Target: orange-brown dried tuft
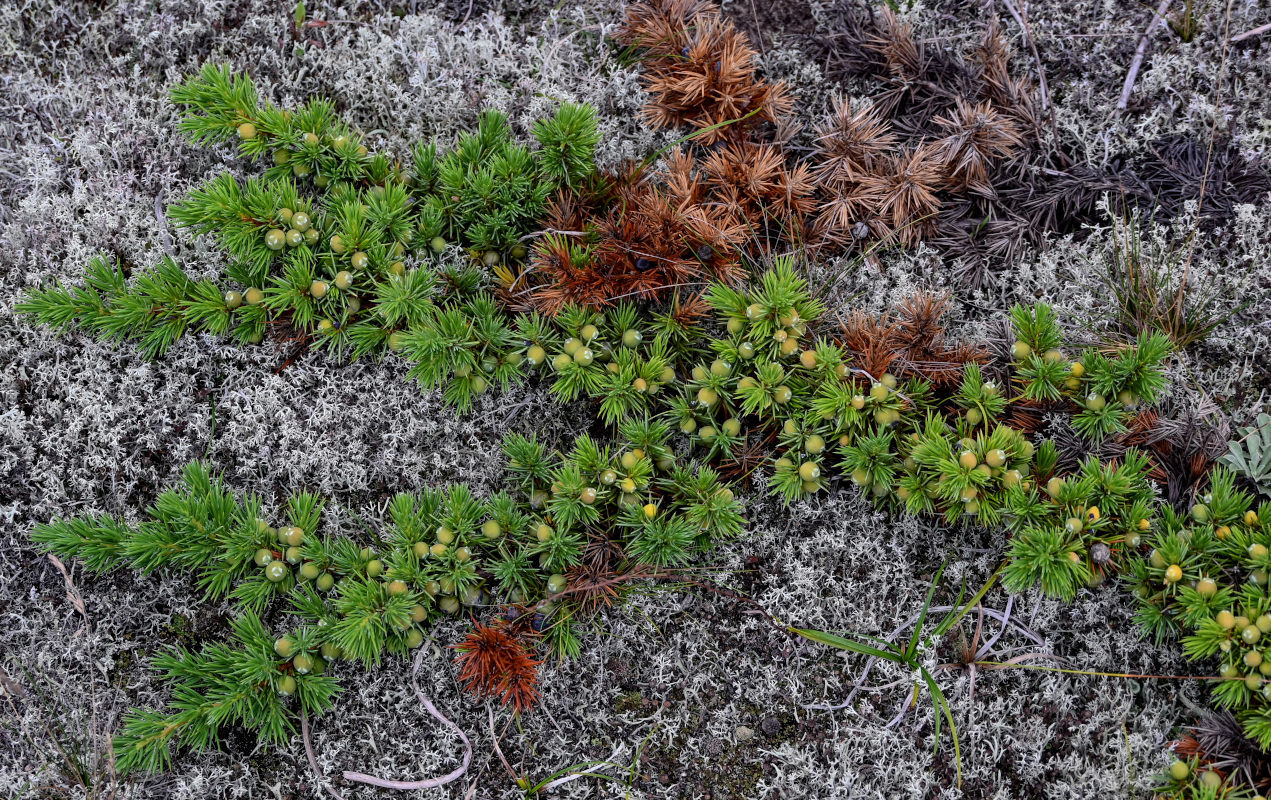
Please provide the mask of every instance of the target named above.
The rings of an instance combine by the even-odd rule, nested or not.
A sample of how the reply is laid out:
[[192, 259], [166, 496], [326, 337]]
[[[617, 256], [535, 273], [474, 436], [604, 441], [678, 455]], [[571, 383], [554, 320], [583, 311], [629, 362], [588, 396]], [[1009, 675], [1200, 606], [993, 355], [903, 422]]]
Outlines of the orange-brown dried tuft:
[[474, 622], [474, 628], [462, 641], [454, 646], [459, 672], [458, 678], [464, 689], [480, 698], [495, 697], [505, 706], [512, 706], [518, 713], [534, 707], [540, 696], [537, 688], [538, 668], [542, 662], [533, 657], [524, 639], [508, 631], [506, 625], [499, 623], [489, 626]]

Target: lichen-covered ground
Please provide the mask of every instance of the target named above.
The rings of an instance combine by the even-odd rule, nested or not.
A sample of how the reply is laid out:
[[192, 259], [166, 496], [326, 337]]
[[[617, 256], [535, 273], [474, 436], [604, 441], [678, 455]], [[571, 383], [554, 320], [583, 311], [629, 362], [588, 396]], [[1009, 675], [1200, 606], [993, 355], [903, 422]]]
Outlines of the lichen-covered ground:
[[[297, 51], [282, 4], [258, 0], [122, 0], [112, 3], [28, 1], [0, 4], [0, 665], [0, 797], [319, 797], [298, 737], [284, 748], [258, 748], [250, 735], [230, 735], [214, 753], [176, 752], [171, 771], [113, 781], [107, 765], [108, 735], [127, 708], [166, 700], [147, 659], [159, 648], [224, 636], [227, 609], [203, 605], [187, 581], [170, 574], [86, 578], [70, 563], [69, 581], [27, 541], [31, 525], [57, 515], [110, 511], [133, 519], [190, 459], [208, 458], [236, 490], [258, 492], [272, 502], [301, 487], [329, 494], [334, 519], [351, 531], [380, 514], [390, 493], [461, 479], [486, 492], [500, 477], [499, 437], [510, 427], [562, 442], [590, 425], [587, 408], [558, 408], [536, 384], [485, 398], [464, 418], [404, 381], [404, 369], [393, 361], [340, 366], [311, 354], [279, 370], [288, 353], [192, 336], [151, 364], [133, 349], [35, 329], [12, 315], [23, 289], [55, 278], [74, 283], [91, 255], [103, 252], [142, 270], [167, 250], [194, 273], [215, 274], [219, 253], [165, 223], [164, 205], [218, 171], [251, 172], [225, 149], [197, 149], [180, 138], [166, 94], [171, 83], [211, 59], [246, 69], [280, 103], [325, 94], [375, 142], [401, 153], [417, 138], [451, 139], [488, 103], [507, 110], [520, 129], [562, 99], [595, 103], [602, 113], [604, 163], [642, 157], [674, 137], [641, 125], [639, 72], [621, 63], [603, 37], [622, 16], [617, 0], [551, 3], [313, 2], [316, 43]], [[780, 635], [743, 607], [711, 594], [656, 591], [609, 615], [576, 660], [544, 668], [542, 707], [513, 724], [496, 708], [493, 721], [508, 763], [534, 784], [582, 762], [608, 761], [550, 793], [557, 797], [862, 798], [905, 797], [1032, 798], [1145, 797], [1173, 734], [1206, 699], [1194, 682], [1090, 677], [1021, 670], [980, 673], [973, 690], [962, 672], [940, 672], [961, 732], [964, 778], [957, 788], [947, 734], [936, 755], [928, 702], [891, 725], [901, 694], [867, 691], [850, 710], [808, 710], [846, 696], [861, 663]], [[1268, 21], [1261, 0], [1201, 3], [1201, 33], [1189, 44], [1162, 28], [1154, 37], [1127, 114], [1112, 113], [1148, 11], [1138, 3], [1038, 0], [1027, 11], [1056, 108], [1056, 136], [1103, 160], [1138, 153], [1163, 135], [1217, 136], [1234, 159], [1265, 157], [1271, 143], [1271, 44], [1265, 36], [1223, 49], [1223, 31], [1240, 32]], [[950, 561], [937, 602], [950, 602], [960, 581], [978, 587], [1001, 559], [1001, 536], [884, 517], [847, 489], [786, 510], [755, 487], [749, 535], [714, 554], [708, 573], [790, 623], [885, 636], [917, 611], [936, 568]], [[1198, 241], [1192, 268], [1221, 305], [1253, 300], [1175, 368], [1174, 403], [1218, 402], [1215, 424], [1242, 423], [1271, 390], [1271, 316], [1268, 312], [1270, 201], [1236, 207]], [[421, 713], [408, 686], [408, 665], [395, 659], [370, 672], [338, 664], [347, 692], [313, 730], [320, 767], [339, 786], [345, 768], [402, 779], [447, 773], [462, 753], [458, 739]], [[1157, 646], [1138, 638], [1130, 596], [1112, 583], [1080, 594], [1072, 604], [993, 591], [985, 600], [1040, 636], [1041, 646], [1013, 628], [995, 646], [1002, 657], [1043, 649], [1078, 671], [1185, 674], [1176, 643]], [[1049, 299], [1079, 333], [1108, 303], [1098, 279], [1108, 234], [1097, 231], [1052, 240], [1001, 272], [997, 290], [957, 294], [957, 328], [985, 332], [1014, 299]], [[761, 39], [766, 72], [792, 82], [809, 119], [823, 112], [836, 87], [824, 78], [807, 34], [834, 34], [831, 3], [737, 1], [724, 7]], [[522, 795], [492, 749], [488, 709], [458, 692], [448, 652], [460, 629], [441, 626], [424, 662], [420, 686], [471, 737], [476, 754], [467, 779], [417, 796], [497, 798]], [[854, 306], [877, 311], [914, 289], [952, 283], [938, 253], [924, 249], [851, 269], [840, 291]], [[905, 14], [931, 41], [972, 41], [994, 13], [1017, 46], [1020, 70], [1036, 68], [1004, 4], [920, 0]], [[346, 798], [389, 796], [385, 791], [343, 785]], [[951, 656], [949, 643], [927, 656], [933, 666]], [[882, 671], [869, 677], [875, 686], [903, 677]]]

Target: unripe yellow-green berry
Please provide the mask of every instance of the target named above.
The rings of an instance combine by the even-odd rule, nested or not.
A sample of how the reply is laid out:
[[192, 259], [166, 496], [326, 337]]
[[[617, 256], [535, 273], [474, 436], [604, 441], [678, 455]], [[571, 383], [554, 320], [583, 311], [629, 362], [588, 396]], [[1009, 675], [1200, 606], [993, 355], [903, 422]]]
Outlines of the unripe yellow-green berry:
[[280, 229], [275, 228], [268, 231], [265, 235], [265, 243], [268, 248], [275, 251], [280, 250], [286, 245], [286, 234]]
[[302, 232], [295, 229], [289, 229], [286, 234], [286, 244], [291, 247], [297, 247], [305, 242], [305, 234]]
[[959, 456], [959, 463], [963, 468], [968, 470], [976, 468], [978, 464], [978, 460], [975, 454], [968, 450], [963, 450]]
[[292, 228], [302, 233], [310, 229], [311, 221], [309, 215], [303, 212], [297, 212], [292, 215], [290, 222]]
[[368, 577], [374, 578], [379, 576], [383, 571], [383, 563], [377, 559], [375, 559], [368, 562], [366, 566], [366, 573]]
[[403, 594], [408, 591], [408, 586], [405, 581], [398, 579], [389, 582], [387, 586], [387, 590], [389, 594], [394, 596]]
[[821, 472], [820, 468], [815, 462], [809, 461], [801, 464], [798, 471], [800, 478], [804, 481], [814, 481], [820, 476]]
[[481, 530], [484, 537], [488, 539], [496, 539], [502, 535], [502, 529], [499, 523], [494, 520], [487, 520], [482, 526]]
[[369, 263], [369, 257], [364, 251], [357, 251], [351, 255], [350, 263], [355, 270], [362, 270], [366, 268]]
[[786, 385], [777, 386], [773, 391], [773, 401], [780, 405], [783, 405], [792, 399], [792, 390]]

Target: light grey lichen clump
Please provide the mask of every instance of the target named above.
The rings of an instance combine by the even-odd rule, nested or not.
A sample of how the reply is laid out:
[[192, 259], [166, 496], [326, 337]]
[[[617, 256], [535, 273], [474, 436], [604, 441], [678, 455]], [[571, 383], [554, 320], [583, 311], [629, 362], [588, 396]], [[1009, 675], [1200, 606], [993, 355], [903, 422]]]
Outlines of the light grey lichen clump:
[[[279, 371], [286, 349], [242, 349], [205, 336], [181, 341], [162, 360], [147, 364], [133, 350], [28, 327], [11, 313], [24, 288], [52, 279], [77, 282], [89, 257], [103, 251], [143, 270], [169, 250], [196, 274], [217, 275], [222, 257], [207, 243], [169, 228], [163, 206], [219, 170], [253, 171], [223, 150], [193, 148], [178, 135], [166, 88], [207, 60], [229, 60], [281, 103], [325, 93], [376, 143], [402, 154], [417, 137], [451, 139], [488, 103], [508, 111], [519, 131], [562, 99], [595, 103], [601, 112], [603, 164], [643, 157], [676, 137], [641, 125], [638, 73], [618, 62], [601, 38], [621, 17], [617, 3], [575, 3], [507, 19], [478, 3], [462, 28], [467, 3], [407, 4], [405, 17], [352, 2], [312, 5], [327, 46], [295, 55], [284, 13], [264, 1], [121, 3], [106, 8], [27, 4], [0, 7], [0, 366], [0, 667], [6, 676], [0, 719], [0, 796], [31, 796], [31, 786], [68, 782], [50, 730], [63, 748], [99, 751], [125, 709], [168, 699], [146, 660], [157, 648], [222, 634], [226, 609], [203, 606], [189, 583], [171, 574], [86, 579], [68, 563], [84, 613], [75, 610], [61, 575], [25, 538], [31, 525], [54, 516], [101, 511], [135, 517], [191, 458], [209, 458], [237, 490], [258, 492], [274, 505], [290, 490], [305, 488], [331, 495], [330, 521], [353, 533], [379, 516], [390, 493], [457, 480], [489, 492], [499, 481], [498, 439], [509, 428], [564, 442], [590, 424], [586, 409], [557, 407], [535, 386], [484, 398], [463, 418], [407, 383], [396, 362], [342, 366], [309, 356]], [[575, 661], [545, 667], [542, 707], [505, 733], [501, 746], [512, 765], [536, 781], [573, 764], [606, 758], [617, 781], [575, 780], [556, 792], [566, 797], [862, 798], [906, 796], [1003, 798], [1127, 796], [1148, 786], [1175, 728], [1204, 697], [1193, 683], [1110, 679], [1018, 670], [980, 674], [973, 699], [964, 676], [942, 672], [963, 735], [964, 792], [954, 788], [948, 738], [935, 757], [926, 702], [889, 729], [900, 695], [864, 693], [852, 711], [806, 711], [846, 696], [862, 663], [781, 635], [743, 607], [710, 594], [653, 592], [612, 614]], [[935, 571], [947, 557], [944, 603], [963, 579], [973, 589], [990, 573], [1003, 551], [1001, 535], [886, 518], [848, 491], [785, 509], [769, 498], [750, 503], [750, 535], [722, 549], [707, 576], [745, 592], [783, 621], [881, 636], [915, 612]], [[347, 693], [313, 733], [325, 774], [354, 769], [400, 778], [441, 774], [458, 763], [460, 743], [416, 709], [404, 663], [394, 661], [363, 675], [342, 667]], [[1060, 131], [1093, 147], [1103, 134], [1133, 36], [1067, 40], [1065, 34], [1134, 34], [1143, 16], [1134, 4], [1034, 3], [1029, 20], [1046, 57], [1078, 58], [1092, 77], [1055, 87]], [[1186, 670], [1174, 645], [1159, 648], [1137, 639], [1129, 596], [1107, 585], [1066, 604], [1022, 595], [1012, 611], [1073, 669], [1170, 674]], [[246, 737], [233, 737], [223, 752], [178, 755], [171, 772], [128, 782], [119, 797], [316, 796], [300, 744], [256, 753]], [[973, 334], [1006, 302], [1053, 300], [1075, 324], [1100, 303], [1093, 278], [1104, 233], [1080, 241], [1060, 239], [1007, 270], [1000, 291], [960, 298], [951, 322]], [[1135, 92], [1147, 109], [1113, 132], [1117, 149], [1176, 131], [1207, 132], [1218, 56], [1200, 42], [1151, 56]], [[459, 629], [442, 626], [420, 685], [474, 739], [476, 798], [519, 796], [492, 750], [486, 709], [458, 693], [447, 651]], [[1247, 309], [1218, 332], [1202, 361], [1179, 372], [1226, 396], [1264, 367], [1271, 336], [1265, 304]], [[879, 312], [914, 290], [949, 286], [935, 252], [921, 248], [849, 273], [837, 296]], [[1268, 64], [1245, 49], [1229, 54], [1230, 68], [1247, 82], [1222, 102], [1241, 151], [1266, 152]], [[1264, 206], [1239, 209], [1221, 264], [1198, 248], [1195, 268], [1224, 280], [1248, 266], [1247, 287], [1271, 285], [1271, 271], [1259, 248], [1271, 226]], [[829, 99], [818, 68], [787, 42], [764, 53], [765, 64], [809, 97], [800, 108], [809, 121]], [[971, 14], [935, 17], [928, 2], [907, 15], [932, 36], [981, 23]], [[1232, 30], [1255, 25], [1257, 2], [1232, 3]], [[1016, 632], [998, 643], [1004, 653], [1038, 649]], [[629, 793], [625, 783], [638, 753], [640, 782]], [[903, 677], [882, 669], [869, 678], [876, 685]], [[1266, 401], [1252, 396], [1238, 403], [1240, 413]], [[985, 602], [1002, 609], [1007, 598], [997, 590]], [[384, 796], [354, 787], [347, 797]], [[461, 797], [466, 785], [436, 794]]]

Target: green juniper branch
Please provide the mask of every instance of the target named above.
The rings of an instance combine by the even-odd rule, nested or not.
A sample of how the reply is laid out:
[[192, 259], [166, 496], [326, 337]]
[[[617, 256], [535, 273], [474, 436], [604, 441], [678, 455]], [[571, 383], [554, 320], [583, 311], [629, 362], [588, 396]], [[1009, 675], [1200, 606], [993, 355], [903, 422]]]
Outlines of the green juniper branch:
[[[463, 485], [393, 497], [382, 550], [359, 546], [346, 536], [322, 535], [322, 500], [308, 492], [291, 496], [283, 515], [286, 525], [271, 527], [258, 497], [235, 498], [204, 463], [189, 464], [179, 486], [164, 491], [139, 525], [104, 516], [58, 520], [36, 527], [31, 536], [46, 551], [81, 560], [89, 571], [172, 569], [192, 573], [209, 602], [227, 597], [238, 607], [230, 643], [211, 643], [198, 652], [178, 648], [155, 657], [155, 665], [172, 685], [172, 699], [165, 711], [139, 710], [130, 714], [115, 744], [121, 770], [166, 768], [173, 741], [198, 748], [214, 747], [225, 726], [238, 725], [256, 731], [264, 742], [279, 743], [291, 735], [299, 709], [315, 715], [329, 708], [340, 686], [326, 671], [329, 660], [348, 659], [375, 666], [387, 654], [403, 654], [423, 643], [423, 629], [441, 618], [496, 604], [532, 609], [545, 641], [559, 656], [579, 651], [575, 622], [588, 611], [567, 596], [545, 603], [578, 577], [586, 539], [607, 536], [624, 545], [630, 559], [619, 571], [684, 564], [719, 540], [739, 535], [742, 528], [741, 505], [714, 470], [677, 462], [667, 445], [669, 427], [654, 422], [628, 425], [632, 440], [614, 450], [600, 449], [584, 436], [570, 453], [551, 453], [531, 438], [512, 436], [504, 444], [514, 491], [479, 500]], [[275, 637], [265, 619], [287, 632]]]

